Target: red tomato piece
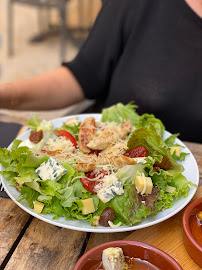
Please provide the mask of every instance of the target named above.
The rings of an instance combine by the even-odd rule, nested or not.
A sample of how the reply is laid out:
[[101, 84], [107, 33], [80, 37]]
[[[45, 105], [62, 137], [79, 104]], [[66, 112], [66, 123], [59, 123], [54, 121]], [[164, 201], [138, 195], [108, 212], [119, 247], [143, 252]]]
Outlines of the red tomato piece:
[[138, 146], [132, 149], [127, 152], [126, 152], [125, 156], [132, 158], [139, 157], [146, 157], [148, 153], [147, 149], [146, 149], [142, 146]]
[[77, 148], [77, 144], [75, 139], [72, 134], [64, 130], [59, 130], [59, 136], [62, 136], [66, 137], [67, 140], [70, 140], [75, 147], [76, 148]]
[[[95, 194], [97, 193], [95, 189], [95, 186], [101, 183], [102, 183], [102, 181], [98, 181], [88, 180], [91, 179], [99, 177], [97, 178], [100, 179], [104, 178], [105, 175], [108, 175], [107, 171], [103, 170], [99, 170], [101, 171], [93, 171], [86, 174], [85, 177], [80, 178], [80, 180], [84, 188], [90, 192]], [[87, 179], [88, 177], [89, 179]]]

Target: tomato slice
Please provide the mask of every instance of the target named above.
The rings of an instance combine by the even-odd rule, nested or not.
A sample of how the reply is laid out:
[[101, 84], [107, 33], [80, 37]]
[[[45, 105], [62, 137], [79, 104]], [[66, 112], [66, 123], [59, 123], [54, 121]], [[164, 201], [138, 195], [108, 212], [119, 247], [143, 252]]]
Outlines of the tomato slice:
[[[97, 181], [89, 180], [90, 179], [97, 178], [97, 176], [99, 180], [100, 179], [104, 178], [105, 175], [108, 175], [108, 172], [102, 169], [103, 170], [96, 171], [98, 170], [90, 172], [85, 175], [85, 177], [80, 178], [80, 180], [84, 188], [90, 192], [95, 194], [97, 193], [95, 189], [95, 186], [103, 182], [98, 180]], [[87, 179], [88, 177], [89, 179]]]
[[76, 148], [77, 148], [77, 144], [75, 139], [72, 134], [64, 130], [59, 130], [59, 136], [62, 136], [66, 137], [67, 140], [70, 140], [75, 147]]
[[125, 156], [132, 158], [139, 157], [146, 157], [148, 154], [147, 148], [146, 150], [143, 146], [138, 146], [134, 148], [125, 153]]

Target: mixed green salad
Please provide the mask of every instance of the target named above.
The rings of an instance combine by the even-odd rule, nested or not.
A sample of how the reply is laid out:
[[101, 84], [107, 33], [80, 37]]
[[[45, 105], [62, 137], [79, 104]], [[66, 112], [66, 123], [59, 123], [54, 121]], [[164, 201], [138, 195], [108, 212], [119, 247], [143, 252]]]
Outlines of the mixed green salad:
[[124, 225], [133, 225], [139, 223], [149, 215], [155, 215], [160, 211], [172, 207], [174, 201], [182, 196], [186, 197], [191, 186], [196, 186], [183, 175], [184, 168], [179, 161], [183, 161], [188, 154], [183, 152], [183, 147], [175, 143], [178, 134], [172, 135], [164, 140], [165, 127], [161, 121], [150, 114], [139, 115], [136, 111], [136, 106], [131, 103], [126, 105], [120, 103], [103, 110], [100, 121], [96, 121], [95, 117], [88, 117], [81, 122], [77, 117], [69, 118], [59, 127], [54, 127], [51, 121], [41, 120], [35, 115], [26, 123], [30, 129], [29, 138], [23, 141], [15, 139], [10, 150], [0, 147], [0, 162], [4, 168], [0, 173], [14, 187], [19, 191], [19, 201], [26, 200], [31, 208], [37, 213], [43, 215], [48, 213], [53, 215], [53, 220], [62, 217], [69, 220], [85, 220], [93, 226], [110, 226], [114, 228]]

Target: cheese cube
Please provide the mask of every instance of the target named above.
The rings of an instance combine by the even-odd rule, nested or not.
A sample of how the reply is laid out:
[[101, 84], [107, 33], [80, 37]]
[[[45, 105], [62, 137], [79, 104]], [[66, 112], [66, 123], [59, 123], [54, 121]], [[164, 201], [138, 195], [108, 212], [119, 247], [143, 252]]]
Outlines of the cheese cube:
[[145, 192], [146, 195], [153, 193], [152, 192], [153, 185], [152, 180], [150, 177], [146, 177], [146, 182], [147, 184]]
[[52, 180], [56, 180], [56, 181], [60, 179], [67, 171], [61, 164], [51, 157], [50, 157], [47, 162], [44, 162], [35, 170], [36, 172], [42, 180], [46, 180], [48, 179]]
[[89, 198], [81, 200], [83, 204], [82, 213], [83, 215], [87, 215], [87, 214], [95, 212], [95, 210], [94, 203], [92, 198]]
[[152, 179], [150, 177], [146, 177], [143, 175], [139, 176], [136, 176], [136, 178], [135, 183], [136, 187], [140, 193], [145, 194], [147, 195], [152, 193], [152, 190], [153, 186]]
[[170, 151], [171, 155], [175, 152], [176, 156], [179, 157], [180, 157], [181, 151], [182, 150], [181, 146], [176, 146], [174, 147], [170, 147]]
[[38, 201], [35, 201], [34, 204], [34, 212], [40, 214], [42, 211], [44, 207], [44, 204]]

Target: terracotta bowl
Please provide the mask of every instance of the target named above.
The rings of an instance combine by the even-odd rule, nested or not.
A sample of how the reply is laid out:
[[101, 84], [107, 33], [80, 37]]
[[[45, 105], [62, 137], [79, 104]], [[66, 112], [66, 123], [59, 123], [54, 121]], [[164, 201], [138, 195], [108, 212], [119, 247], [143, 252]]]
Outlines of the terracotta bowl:
[[198, 199], [197, 199], [188, 205], [189, 206], [185, 209], [182, 220], [183, 226], [183, 232], [184, 230], [183, 238], [185, 247], [188, 253], [196, 263], [200, 265], [202, 268], [202, 248], [196, 241], [192, 235], [190, 229], [190, 216], [193, 212], [193, 214], [197, 213], [197, 211], [201, 211], [202, 209], [202, 197]]
[[149, 262], [155, 266], [159, 269], [163, 270], [167, 269], [171, 270], [175, 270], [179, 269], [182, 270], [181, 266], [171, 257], [167, 254], [161, 250], [157, 248], [147, 244], [141, 242], [120, 240], [118, 241], [108, 242], [95, 247], [83, 255], [75, 265], [73, 270], [94, 270], [100, 264], [102, 257], [102, 251], [109, 247], [118, 247], [122, 248], [125, 256], [133, 257], [142, 259]]

